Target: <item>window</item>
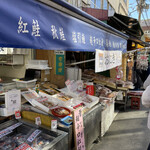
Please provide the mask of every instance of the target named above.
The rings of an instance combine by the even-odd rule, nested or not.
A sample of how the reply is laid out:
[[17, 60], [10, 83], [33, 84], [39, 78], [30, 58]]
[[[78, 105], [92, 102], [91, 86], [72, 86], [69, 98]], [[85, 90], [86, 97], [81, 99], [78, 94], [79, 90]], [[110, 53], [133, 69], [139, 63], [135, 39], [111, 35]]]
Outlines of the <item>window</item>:
[[94, 8], [94, 0], [91, 0], [90, 4], [91, 8]]
[[99, 8], [101, 8], [101, 1], [100, 0], [96, 0], [96, 4], [97, 8], [101, 9]]
[[101, 0], [91, 0], [91, 8], [96, 8], [100, 9], [101, 7]]
[[103, 9], [106, 9], [107, 10], [108, 1], [107, 0], [103, 0]]

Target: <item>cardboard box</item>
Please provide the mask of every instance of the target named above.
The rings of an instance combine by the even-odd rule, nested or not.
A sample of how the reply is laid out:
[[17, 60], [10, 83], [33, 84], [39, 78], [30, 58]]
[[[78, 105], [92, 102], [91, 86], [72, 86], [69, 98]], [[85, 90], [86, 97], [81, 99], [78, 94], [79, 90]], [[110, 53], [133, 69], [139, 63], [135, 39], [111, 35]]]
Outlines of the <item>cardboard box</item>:
[[44, 81], [50, 81], [50, 69], [47, 69], [43, 70], [36, 70], [35, 74], [35, 78], [36, 78], [41, 81], [43, 82]]
[[50, 69], [46, 69], [48, 70], [41, 70], [41, 81], [50, 81]]

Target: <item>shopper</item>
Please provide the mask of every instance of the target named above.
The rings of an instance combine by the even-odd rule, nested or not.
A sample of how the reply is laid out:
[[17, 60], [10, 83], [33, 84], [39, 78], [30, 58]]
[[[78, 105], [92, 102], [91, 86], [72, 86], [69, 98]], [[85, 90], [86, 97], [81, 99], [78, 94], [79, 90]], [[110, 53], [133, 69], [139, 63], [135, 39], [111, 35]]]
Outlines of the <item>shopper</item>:
[[[145, 90], [142, 95], [142, 103], [145, 107], [150, 108], [150, 83], [149, 86], [145, 86], [146, 89]], [[147, 125], [150, 130], [150, 110], [149, 112]], [[150, 150], [150, 143], [149, 145], [147, 150]]]

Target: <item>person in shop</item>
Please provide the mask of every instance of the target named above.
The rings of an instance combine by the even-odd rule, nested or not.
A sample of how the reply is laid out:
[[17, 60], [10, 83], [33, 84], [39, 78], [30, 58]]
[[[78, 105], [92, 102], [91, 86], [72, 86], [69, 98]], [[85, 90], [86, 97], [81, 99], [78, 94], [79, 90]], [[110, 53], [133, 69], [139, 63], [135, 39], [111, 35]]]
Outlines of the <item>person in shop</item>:
[[[142, 105], [146, 106], [145, 107], [150, 109], [150, 76], [148, 76], [148, 77], [144, 83], [144, 86], [145, 90], [142, 95]], [[150, 130], [150, 111], [149, 109], [148, 120], [147, 125]], [[148, 150], [150, 150], [150, 142], [149, 145], [147, 149]]]

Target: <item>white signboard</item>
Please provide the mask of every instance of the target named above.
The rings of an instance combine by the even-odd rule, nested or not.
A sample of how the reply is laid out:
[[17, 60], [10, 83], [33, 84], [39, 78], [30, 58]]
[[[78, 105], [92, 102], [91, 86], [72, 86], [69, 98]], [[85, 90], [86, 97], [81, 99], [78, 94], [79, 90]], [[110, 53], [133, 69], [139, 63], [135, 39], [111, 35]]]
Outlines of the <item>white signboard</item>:
[[60, 50], [56, 50], [54, 51], [55, 55], [64, 55], [65, 52]]
[[113, 68], [117, 66], [120, 66], [122, 63], [122, 51], [108, 51], [100, 50], [96, 49], [95, 68], [95, 72], [100, 72], [108, 70]]
[[21, 94], [20, 90], [12, 90], [7, 92], [6, 91], [5, 98], [5, 105], [9, 113], [14, 114], [16, 109], [20, 110], [21, 108]]

